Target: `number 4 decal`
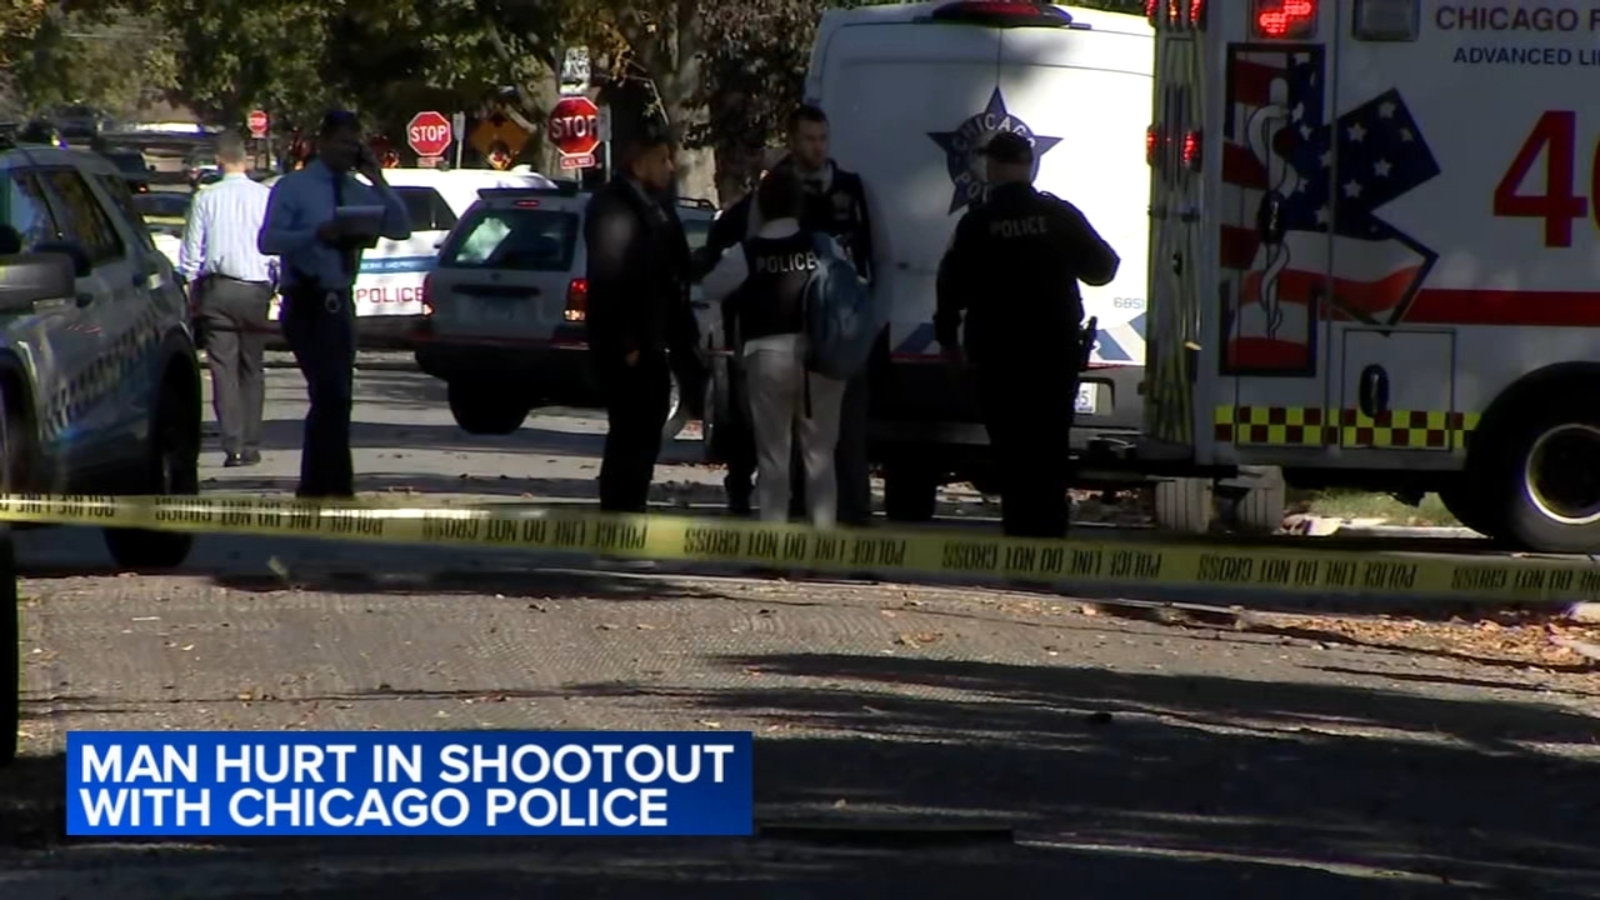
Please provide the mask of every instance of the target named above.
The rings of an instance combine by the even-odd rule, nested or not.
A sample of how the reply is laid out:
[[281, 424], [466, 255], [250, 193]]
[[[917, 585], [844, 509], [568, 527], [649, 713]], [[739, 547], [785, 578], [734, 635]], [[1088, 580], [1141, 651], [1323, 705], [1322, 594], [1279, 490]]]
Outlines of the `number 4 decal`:
[[[1494, 191], [1493, 198], [1493, 214], [1498, 217], [1541, 218], [1544, 222], [1544, 246], [1549, 247], [1571, 247], [1573, 237], [1573, 222], [1588, 215], [1591, 201], [1575, 193], [1576, 141], [1576, 114], [1571, 111], [1547, 111], [1539, 119]], [[1519, 193], [1541, 155], [1544, 159], [1544, 190], [1542, 194]], [[1590, 195], [1600, 194], [1600, 147], [1591, 165]], [[1600, 221], [1600, 208], [1596, 208], [1597, 221]]]

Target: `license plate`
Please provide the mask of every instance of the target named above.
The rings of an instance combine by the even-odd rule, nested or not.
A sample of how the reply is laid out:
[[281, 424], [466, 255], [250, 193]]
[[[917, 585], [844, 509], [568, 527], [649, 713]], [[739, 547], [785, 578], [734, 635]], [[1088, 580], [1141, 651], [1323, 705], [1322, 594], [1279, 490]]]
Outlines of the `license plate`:
[[1097, 409], [1098, 384], [1086, 383], [1079, 386], [1075, 404], [1076, 413], [1091, 415], [1095, 414]]

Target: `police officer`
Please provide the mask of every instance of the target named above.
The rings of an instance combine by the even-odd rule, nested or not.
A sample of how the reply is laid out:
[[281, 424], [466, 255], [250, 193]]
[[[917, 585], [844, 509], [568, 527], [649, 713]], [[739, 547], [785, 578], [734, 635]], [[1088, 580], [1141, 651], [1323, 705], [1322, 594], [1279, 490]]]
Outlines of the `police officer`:
[[[1033, 188], [1034, 156], [1029, 138], [1002, 130], [980, 151], [986, 158], [989, 196], [962, 217], [939, 269], [935, 334], [948, 360], [959, 366], [971, 365], [1001, 487], [1004, 530], [1011, 537], [1060, 538], [1068, 532], [1068, 492], [1072, 475], [1069, 438], [1074, 416], [1078, 376], [1083, 357], [1082, 302], [1077, 282], [1103, 286], [1113, 279], [1121, 260], [1074, 205]], [[965, 316], [964, 350], [958, 336]]]
[[688, 295], [691, 256], [683, 229], [669, 200], [674, 174], [673, 145], [663, 130], [650, 129], [624, 147], [617, 177], [595, 193], [585, 216], [588, 294], [587, 341], [609, 420], [599, 479], [601, 509], [616, 512], [644, 512], [669, 408], [672, 371], [679, 370], [682, 385], [698, 381], [698, 327]]
[[[863, 183], [858, 174], [842, 169], [829, 155], [829, 121], [823, 110], [813, 105], [800, 105], [787, 117], [787, 156], [772, 167], [772, 172], [797, 177], [804, 190], [804, 205], [800, 220], [802, 228], [831, 235], [868, 283], [872, 282], [874, 253], [871, 224]], [[870, 475], [867, 456], [867, 429], [869, 368], [849, 382], [843, 402], [836, 456], [838, 487], [838, 522], [861, 527], [871, 520]], [[702, 252], [713, 263], [727, 248], [756, 235], [763, 223], [753, 192], [718, 218]], [[728, 487], [731, 507], [738, 513], [746, 510], [750, 493], [750, 477], [756, 465], [745, 435], [730, 448]], [[797, 458], [790, 471], [796, 472], [791, 516], [801, 517], [805, 508], [802, 467]], [[887, 357], [887, 343], [880, 348], [878, 363]], [[736, 371], [732, 380], [735, 387], [743, 386]]]

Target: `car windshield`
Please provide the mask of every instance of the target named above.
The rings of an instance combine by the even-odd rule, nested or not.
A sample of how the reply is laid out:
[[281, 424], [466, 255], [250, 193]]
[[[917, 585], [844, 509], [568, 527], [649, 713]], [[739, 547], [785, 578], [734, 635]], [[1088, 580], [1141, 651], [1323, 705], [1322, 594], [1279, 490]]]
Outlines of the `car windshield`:
[[462, 224], [441, 255], [441, 268], [489, 268], [528, 271], [566, 271], [572, 265], [578, 234], [578, 216], [572, 213], [548, 210], [511, 208], [483, 210]]

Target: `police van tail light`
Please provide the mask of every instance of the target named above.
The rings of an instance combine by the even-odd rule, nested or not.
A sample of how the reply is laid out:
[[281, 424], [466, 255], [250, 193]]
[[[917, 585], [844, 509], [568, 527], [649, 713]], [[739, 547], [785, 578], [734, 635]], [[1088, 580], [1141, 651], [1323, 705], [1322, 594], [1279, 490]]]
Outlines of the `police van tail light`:
[[1163, 7], [1164, 0], [1145, 0], [1145, 15], [1147, 19], [1152, 26], [1156, 24], [1157, 15]]
[[1203, 29], [1205, 25], [1205, 17], [1207, 6], [1206, 0], [1189, 0], [1188, 4], [1187, 19], [1189, 26], [1198, 29]]
[[1161, 139], [1161, 132], [1158, 126], [1152, 125], [1147, 128], [1145, 146], [1147, 164], [1154, 166], [1159, 158]]
[[1416, 41], [1420, 30], [1420, 0], [1357, 0], [1355, 8], [1353, 32], [1356, 39], [1364, 41]]
[[1254, 32], [1258, 38], [1304, 40], [1314, 37], [1319, 9], [1318, 0], [1252, 0], [1252, 19]]
[[1201, 131], [1189, 131], [1184, 136], [1181, 151], [1183, 166], [1192, 171], [1199, 171], [1201, 164]]
[[421, 304], [423, 316], [430, 317], [434, 315], [433, 294], [433, 287], [434, 275], [430, 273], [424, 277], [421, 290]]
[[585, 322], [587, 310], [587, 280], [582, 278], [574, 278], [569, 283], [564, 317], [567, 322]]

